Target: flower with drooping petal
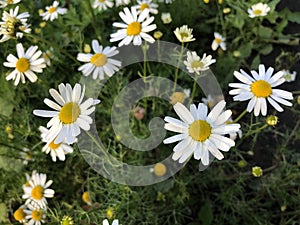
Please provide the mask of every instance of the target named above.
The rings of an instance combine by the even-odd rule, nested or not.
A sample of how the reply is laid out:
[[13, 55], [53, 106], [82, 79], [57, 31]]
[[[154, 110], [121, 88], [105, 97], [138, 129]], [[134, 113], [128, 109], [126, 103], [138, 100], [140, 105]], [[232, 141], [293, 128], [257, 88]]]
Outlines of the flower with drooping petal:
[[50, 95], [54, 98], [56, 102], [53, 101], [47, 98], [44, 101], [44, 103], [54, 110], [34, 110], [33, 113], [34, 115], [43, 117], [47, 117], [51, 118], [47, 125], [50, 129], [48, 133], [45, 137], [45, 139], [50, 140], [54, 140], [54, 144], [58, 144], [65, 141], [68, 144], [72, 144], [76, 141], [76, 137], [81, 133], [81, 129], [86, 131], [90, 129], [90, 125], [93, 121], [90, 115], [94, 112], [95, 108], [94, 104], [98, 104], [101, 100], [94, 100], [93, 98], [89, 98], [83, 102], [85, 95], [85, 86], [81, 87], [81, 85], [77, 83], [72, 90], [71, 84], [61, 84], [58, 86], [59, 92], [53, 88], [49, 90]]
[[110, 35], [110, 42], [114, 42], [122, 40], [118, 45], [119, 47], [125, 45], [129, 45], [132, 41], [134, 45], [142, 45], [142, 39], [148, 42], [153, 43], [155, 42], [155, 39], [147, 33], [153, 31], [158, 27], [154, 24], [150, 24], [155, 20], [153, 16], [149, 17], [149, 9], [144, 9], [141, 14], [137, 14], [136, 8], [132, 7], [130, 11], [127, 7], [123, 11], [118, 14], [125, 23], [116, 22], [112, 24], [114, 27], [121, 28], [117, 32]]
[[27, 11], [18, 15], [19, 7], [20, 6], [16, 6], [15, 9], [10, 9], [9, 13], [5, 11], [3, 12], [2, 16], [2, 20], [0, 23], [0, 35], [2, 35], [2, 37], [0, 40], [0, 42], [4, 42], [10, 39], [15, 38], [22, 38], [24, 33], [30, 33], [31, 29], [29, 24], [27, 24], [27, 20], [30, 15]]
[[177, 27], [174, 32], [174, 33], [179, 41], [182, 43], [187, 42], [191, 42], [196, 40], [197, 39], [193, 38], [193, 34], [192, 33], [193, 29], [192, 28], [188, 28], [188, 26], [187, 25], [183, 25], [183, 26], [179, 28]]
[[235, 88], [229, 92], [230, 95], [234, 95], [234, 101], [245, 101], [250, 100], [247, 107], [247, 111], [251, 113], [254, 109], [254, 116], [259, 116], [260, 112], [264, 117], [267, 113], [267, 101], [278, 111], [282, 113], [283, 109], [278, 103], [288, 106], [292, 106], [292, 103], [286, 100], [292, 100], [293, 96], [291, 92], [286, 91], [279, 89], [274, 88], [285, 82], [282, 71], [277, 72], [273, 76], [274, 68], [270, 67], [266, 71], [265, 67], [262, 63], [260, 66], [259, 64], [259, 69], [258, 73], [252, 69], [251, 76], [241, 69], [240, 72], [236, 71], [234, 72], [234, 76], [243, 83], [230, 83], [229, 86]]
[[157, 14], [158, 12], [157, 7], [158, 9], [158, 5], [157, 4], [152, 2], [152, 0], [137, 0], [137, 5], [133, 6], [134, 7], [137, 9], [137, 13], [140, 14], [143, 10], [147, 8], [149, 10], [150, 14]]
[[56, 144], [54, 143], [55, 139], [51, 140], [52, 139], [48, 140], [46, 138], [49, 131], [48, 129], [42, 126], [40, 126], [39, 129], [41, 133], [41, 135], [42, 141], [46, 143], [44, 147], [42, 148], [42, 152], [44, 152], [47, 154], [51, 153], [50, 154], [52, 161], [56, 162], [56, 158], [57, 158], [61, 161], [64, 161], [65, 159], [65, 155], [73, 152], [73, 147], [64, 142], [63, 142]]
[[229, 124], [226, 123], [232, 114], [231, 110], [224, 110], [226, 104], [224, 100], [222, 100], [213, 108], [208, 115], [208, 108], [205, 104], [201, 103], [197, 106], [192, 104], [189, 111], [182, 103], [178, 103], [173, 106], [175, 111], [181, 120], [167, 116], [164, 120], [166, 121], [165, 128], [167, 130], [180, 133], [164, 140], [164, 144], [167, 144], [179, 141], [179, 143], [173, 149], [174, 153], [172, 157], [173, 161], [179, 159], [179, 163], [183, 163], [193, 155], [195, 159], [200, 160], [200, 158], [203, 165], [209, 165], [209, 154], [211, 154], [219, 160], [225, 158], [219, 150], [227, 152], [235, 145], [235, 142], [229, 138], [225, 137], [224, 135], [237, 132], [241, 126], [235, 123]]
[[4, 8], [8, 5], [15, 4], [19, 3], [21, 0], [0, 0], [0, 8]]
[[123, 5], [128, 5], [129, 4], [131, 0], [115, 0], [115, 3], [116, 7]]
[[187, 54], [187, 60], [183, 61], [186, 66], [187, 70], [191, 73], [195, 73], [199, 75], [200, 73], [200, 71], [204, 71], [208, 70], [210, 65], [216, 62], [216, 60], [211, 58], [213, 57], [210, 55], [207, 56], [206, 53], [204, 53], [202, 58], [199, 57], [195, 51], [192, 52], [188, 51]]
[[92, 43], [92, 47], [95, 54], [89, 54], [79, 53], [77, 57], [77, 60], [87, 63], [81, 66], [80, 66], [78, 70], [82, 72], [84, 76], [88, 76], [92, 74], [93, 79], [98, 79], [103, 80], [105, 74], [110, 77], [117, 71], [118, 71], [121, 66], [121, 62], [110, 57], [117, 55], [120, 52], [115, 48], [117, 47], [107, 47], [103, 48], [103, 46], [99, 45], [98, 41], [93, 39]]
[[266, 4], [262, 3], [258, 3], [253, 5], [252, 4], [251, 9], [248, 9], [248, 13], [250, 18], [259, 17], [259, 16], [263, 17], [261, 16], [266, 16], [269, 11], [270, 11], [270, 7]]
[[[115, 219], [115, 221], [114, 219], [111, 225], [119, 225], [119, 220]], [[107, 219], [103, 220], [103, 223], [101, 224], [105, 225], [109, 225], [109, 223]]]
[[226, 51], [226, 45], [225, 41], [226, 39], [221, 35], [217, 32], [214, 32], [214, 39], [212, 43], [211, 47], [213, 51], [217, 50], [218, 46], [219, 47], [224, 51]]
[[172, 18], [170, 13], [168, 12], [163, 12], [161, 15], [161, 19], [164, 24], [168, 24], [172, 22]]
[[40, 16], [44, 17], [41, 19], [48, 21], [50, 18], [50, 21], [52, 21], [58, 18], [58, 15], [63, 15], [67, 13], [67, 9], [66, 8], [58, 7], [59, 6], [59, 2], [58, 1], [54, 1], [52, 5], [48, 6], [46, 6], [46, 11], [40, 15]]
[[296, 71], [291, 72], [288, 70], [282, 70], [283, 75], [283, 79], [284, 78], [286, 82], [290, 82], [295, 81], [297, 73]]
[[47, 203], [46, 197], [47, 198], [52, 198], [54, 195], [54, 190], [50, 189], [49, 188], [53, 182], [52, 180], [47, 181], [47, 176], [46, 174], [38, 173], [33, 173], [31, 178], [29, 181], [29, 186], [23, 186], [24, 193], [22, 197], [24, 199], [26, 199], [25, 205], [31, 205], [35, 207], [36, 208], [46, 209]]
[[29, 221], [25, 224], [28, 225], [42, 225], [40, 224], [45, 223], [46, 213], [45, 214], [45, 209], [37, 208], [31, 205], [27, 205], [28, 209], [25, 209], [24, 211], [26, 214], [26, 220]]
[[94, 0], [92, 7], [96, 9], [97, 7], [99, 11], [104, 11], [108, 9], [108, 8], [112, 8], [114, 4], [112, 1], [113, 0]]
[[11, 54], [10, 53], [7, 57], [7, 61], [9, 62], [4, 62], [3, 65], [10, 68], [15, 68], [8, 76], [7, 74], [6, 80], [15, 80], [14, 85], [18, 85], [20, 79], [22, 83], [25, 83], [25, 77], [27, 77], [30, 81], [31, 82], [36, 82], [38, 78], [35, 74], [35, 72], [37, 73], [41, 73], [43, 72], [43, 68], [47, 67], [46, 66], [44, 58], [38, 58], [42, 55], [42, 51], [38, 50], [38, 46], [31, 46], [25, 51], [22, 44], [20, 43], [16, 45], [16, 47], [18, 58]]

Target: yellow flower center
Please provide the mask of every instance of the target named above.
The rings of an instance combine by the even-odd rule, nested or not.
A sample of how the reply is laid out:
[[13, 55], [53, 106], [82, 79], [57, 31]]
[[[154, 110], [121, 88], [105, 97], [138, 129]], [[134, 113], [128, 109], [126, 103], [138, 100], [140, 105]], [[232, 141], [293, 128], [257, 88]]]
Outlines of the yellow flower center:
[[209, 137], [211, 134], [211, 128], [210, 124], [203, 120], [196, 120], [190, 125], [189, 130], [189, 134], [192, 138], [193, 140], [197, 141], [202, 142], [209, 138]]
[[193, 61], [191, 64], [191, 66], [193, 69], [200, 68], [204, 68], [204, 63], [200, 61]]
[[98, 0], [98, 2], [102, 3], [106, 1], [104, 0]]
[[16, 64], [16, 68], [19, 72], [23, 72], [27, 71], [30, 67], [30, 64], [28, 59], [26, 58], [22, 58], [18, 59], [18, 60]]
[[143, 3], [140, 5], [140, 9], [143, 10], [150, 7], [149, 6], [147, 3]]
[[33, 210], [31, 215], [33, 220], [36, 221], [40, 221], [42, 219], [43, 213], [41, 210]]
[[80, 107], [75, 103], [71, 102], [66, 104], [65, 104], [60, 111], [59, 116], [60, 121], [65, 124], [70, 124], [76, 121], [80, 114]]
[[17, 221], [21, 221], [24, 220], [26, 215], [22, 208], [20, 208], [16, 210], [13, 215], [14, 215], [14, 217]]
[[108, 208], [110, 209], [107, 209], [106, 214], [109, 219], [113, 218], [114, 214], [114, 212], [112, 208]]
[[107, 60], [107, 58], [105, 54], [99, 53], [97, 53], [93, 55], [90, 60], [91, 63], [98, 67], [100, 67], [106, 64]]
[[256, 97], [263, 97], [265, 98], [270, 96], [272, 92], [272, 88], [270, 84], [264, 80], [258, 80], [251, 84], [251, 90]]
[[254, 15], [258, 15], [262, 14], [262, 10], [256, 9], [258, 10], [255, 10], [253, 11]]
[[44, 194], [43, 191], [44, 193], [44, 188], [42, 186], [38, 185], [34, 187], [31, 192], [31, 195], [34, 200], [40, 200], [42, 199]]
[[182, 39], [189, 37], [189, 34], [185, 32], [181, 32], [180, 34]]
[[215, 38], [215, 41], [219, 44], [223, 43], [222, 42], [222, 39], [218, 38]]
[[55, 138], [49, 145], [49, 146], [52, 150], [56, 150], [61, 144], [62, 143], [55, 144], [54, 142]]
[[140, 33], [142, 29], [142, 27], [140, 23], [138, 22], [133, 22], [129, 24], [127, 28], [127, 35], [132, 36], [132, 35], [134, 36], [140, 34]]
[[161, 176], [165, 175], [167, 170], [165, 165], [161, 163], [157, 163], [154, 167], [154, 171], [155, 175], [160, 176]]
[[52, 7], [48, 9], [48, 13], [52, 14], [53, 13], [57, 10], [57, 7]]
[[6, 3], [8, 4], [12, 4], [13, 2], [13, 0], [7, 0]]

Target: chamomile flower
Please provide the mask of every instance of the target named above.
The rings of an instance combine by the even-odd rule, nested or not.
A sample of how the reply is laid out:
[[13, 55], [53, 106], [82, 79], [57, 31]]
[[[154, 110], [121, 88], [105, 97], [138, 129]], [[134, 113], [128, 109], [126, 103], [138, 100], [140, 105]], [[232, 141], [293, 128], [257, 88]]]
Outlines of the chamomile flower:
[[93, 3], [92, 7], [96, 9], [97, 7], [99, 11], [103, 11], [109, 9], [107, 8], [112, 8], [114, 4], [112, 1], [113, 0], [95, 0]]
[[192, 28], [188, 28], [188, 26], [187, 25], [183, 25], [183, 26], [179, 28], [177, 27], [174, 32], [174, 33], [179, 41], [182, 43], [187, 42], [191, 42], [196, 40], [197, 39], [193, 38], [192, 32], [193, 30]]
[[187, 54], [187, 60], [183, 61], [186, 66], [187, 70], [191, 73], [195, 73], [199, 75], [200, 73], [200, 71], [204, 71], [208, 70], [210, 65], [216, 62], [216, 60], [211, 58], [213, 57], [210, 55], [207, 56], [206, 53], [204, 53], [202, 58], [199, 57], [195, 51], [192, 52], [188, 51]]
[[211, 47], [213, 51], [217, 50], [218, 46], [219, 47], [224, 51], [226, 51], [226, 45], [225, 41], [226, 39], [221, 35], [217, 32], [214, 32], [214, 39], [212, 43]]
[[288, 70], [282, 70], [283, 74], [283, 78], [284, 78], [286, 82], [290, 82], [295, 81], [297, 73], [296, 71], [291, 72]]
[[259, 16], [263, 17], [261, 16], [266, 16], [269, 11], [270, 11], [270, 7], [266, 4], [262, 3], [258, 3], [253, 5], [252, 4], [251, 9], [248, 9], [248, 13], [250, 18], [259, 17]]
[[25, 77], [27, 77], [28, 78], [30, 82], [36, 82], [38, 78], [37, 77], [34, 72], [38, 73], [42, 73], [44, 68], [46, 67], [45, 60], [42, 58], [38, 58], [42, 55], [42, 51], [38, 50], [38, 46], [32, 46], [27, 49], [25, 53], [25, 51], [22, 44], [20, 43], [15, 46], [16, 47], [18, 58], [11, 54], [10, 53], [7, 57], [7, 61], [9, 62], [4, 62], [3, 65], [10, 68], [15, 68], [7, 77], [6, 75], [6, 80], [15, 80], [14, 85], [18, 85], [20, 79], [22, 83], [25, 83]]
[[15, 4], [19, 3], [21, 0], [0, 0], [0, 8], [4, 8], [8, 5]]
[[269, 67], [266, 72], [265, 65], [259, 65], [259, 69], [258, 73], [255, 71], [251, 71], [251, 76], [241, 69], [240, 72], [236, 71], [234, 72], [234, 76], [243, 83], [230, 83], [229, 86], [235, 88], [229, 92], [230, 95], [234, 95], [234, 101], [245, 101], [250, 100], [247, 107], [247, 111], [251, 113], [254, 109], [254, 115], [257, 116], [261, 113], [264, 117], [267, 113], [267, 101], [278, 111], [282, 113], [283, 109], [278, 103], [288, 106], [292, 106], [292, 103], [288, 101], [293, 99], [292, 93], [290, 92], [274, 88], [286, 81], [282, 76], [283, 74], [281, 70], [273, 75], [274, 69], [275, 68]]
[[41, 19], [48, 21], [50, 18], [50, 21], [52, 21], [58, 18], [58, 15], [63, 15], [67, 13], [67, 9], [66, 8], [58, 7], [59, 6], [59, 2], [58, 1], [54, 1], [52, 5], [48, 6], [46, 6], [46, 11], [41, 14], [40, 16], [44, 17]]
[[101, 101], [89, 98], [83, 102], [85, 91], [85, 86], [82, 88], [80, 84], [75, 84], [73, 90], [70, 84], [61, 84], [58, 86], [59, 92], [53, 88], [49, 90], [50, 95], [55, 99], [56, 103], [51, 100], [46, 98], [44, 101], [46, 105], [55, 110], [33, 110], [34, 115], [44, 117], [53, 118], [48, 122], [47, 127], [51, 127], [48, 133], [45, 137], [46, 139], [51, 140], [55, 139], [54, 144], [58, 144], [64, 141], [68, 144], [72, 144], [76, 141], [76, 137], [81, 133], [81, 129], [86, 130], [90, 130], [90, 125], [93, 121], [90, 115], [94, 112], [95, 108], [94, 105], [99, 103]]
[[23, 33], [30, 33], [31, 29], [29, 24], [27, 24], [27, 20], [30, 15], [27, 11], [18, 15], [19, 7], [20, 6], [16, 6], [15, 9], [10, 9], [9, 13], [5, 11], [3, 12], [2, 16], [2, 20], [0, 23], [0, 35], [2, 35], [2, 37], [0, 40], [0, 42], [4, 42], [12, 38], [21, 38], [23, 37]]
[[101, 81], [102, 79], [103, 81], [105, 73], [107, 76], [111, 77], [117, 70], [118, 72], [120, 65], [121, 67], [121, 62], [117, 60], [110, 58], [111, 57], [116, 55], [120, 52], [115, 48], [117, 47], [107, 47], [103, 48], [103, 46], [99, 45], [98, 41], [93, 39], [92, 43], [92, 47], [95, 54], [93, 54], [87, 53], [89, 54], [79, 53], [76, 59], [82, 62], [86, 62], [87, 63], [83, 65], [78, 68], [78, 70], [82, 72], [84, 76], [88, 76], [92, 74], [93, 79], [97, 79], [99, 77]]
[[157, 14], [158, 12], [157, 7], [158, 9], [158, 5], [157, 4], [152, 2], [152, 0], [137, 0], [138, 5], [132, 6], [135, 7], [137, 9], [137, 13], [139, 14], [145, 9], [149, 9], [150, 14]]
[[236, 132], [240, 129], [240, 124], [226, 124], [226, 122], [230, 117], [232, 113], [231, 110], [224, 110], [226, 104], [224, 100], [222, 100], [213, 108], [208, 115], [208, 108], [205, 104], [201, 103], [197, 106], [192, 104], [189, 111], [182, 103], [178, 103], [173, 106], [175, 111], [181, 120], [176, 119], [168, 116], [163, 119], [167, 122], [165, 125], [165, 129], [171, 131], [181, 133], [163, 140], [164, 144], [167, 144], [180, 141], [173, 149], [174, 153], [172, 157], [175, 161], [179, 159], [179, 163], [183, 163], [194, 154], [194, 159], [201, 160], [203, 165], [209, 165], [209, 154], [211, 154], [219, 160], [224, 158], [223, 154], [218, 150], [225, 151], [229, 151], [229, 149], [235, 145], [235, 142], [229, 138], [225, 137], [224, 135]]
[[[119, 220], [115, 219], [115, 221], [114, 219], [111, 225], [119, 225]], [[110, 225], [108, 220], [107, 219], [103, 220], [103, 223], [101, 224], [106, 225]]]
[[149, 9], [144, 9], [141, 14], [137, 15], [136, 8], [132, 7], [130, 12], [129, 8], [125, 8], [124, 11], [120, 12], [119, 15], [125, 23], [121, 23], [117, 22], [113, 23], [113, 27], [121, 28], [117, 32], [110, 35], [111, 37], [110, 42], [114, 42], [122, 40], [118, 45], [119, 47], [125, 45], [129, 45], [132, 41], [134, 45], [142, 45], [142, 39], [148, 42], [153, 43], [155, 42], [155, 39], [147, 33], [153, 31], [158, 27], [154, 24], [150, 24], [155, 20], [153, 16], [149, 17]]
[[28, 209], [25, 209], [24, 211], [26, 214], [26, 220], [28, 220], [27, 225], [42, 225], [40, 224], [45, 223], [46, 213], [45, 215], [45, 210], [41, 209], [42, 208], [37, 208], [31, 205], [27, 205]]
[[49, 131], [48, 129], [42, 126], [40, 126], [39, 129], [41, 133], [41, 135], [42, 141], [46, 143], [46, 145], [42, 148], [42, 152], [44, 152], [47, 154], [51, 153], [50, 154], [52, 161], [56, 162], [56, 158], [57, 158], [61, 161], [64, 161], [65, 159], [65, 155], [73, 152], [73, 148], [69, 145], [64, 142], [63, 142], [56, 144], [55, 145], [54, 140], [47, 140], [46, 137]]
[[47, 201], [46, 198], [52, 198], [54, 195], [54, 190], [50, 189], [49, 188], [53, 182], [52, 180], [47, 181], [47, 175], [45, 174], [39, 173], [34, 173], [29, 181], [29, 185], [31, 186], [23, 186], [24, 193], [22, 197], [24, 199], [26, 199], [25, 205], [30, 205], [36, 208], [38, 208], [45, 209], [47, 205]]
[[128, 5], [129, 4], [131, 0], [115, 0], [115, 3], [116, 7], [123, 5]]

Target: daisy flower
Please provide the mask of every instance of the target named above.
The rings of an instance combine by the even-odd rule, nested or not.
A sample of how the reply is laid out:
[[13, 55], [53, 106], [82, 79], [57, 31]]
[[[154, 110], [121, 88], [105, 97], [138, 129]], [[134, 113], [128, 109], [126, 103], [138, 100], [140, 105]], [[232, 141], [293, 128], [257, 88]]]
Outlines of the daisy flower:
[[225, 41], [226, 39], [217, 32], [214, 32], [214, 39], [211, 46], [211, 47], [214, 52], [218, 47], [222, 47], [220, 48], [224, 51], [226, 51], [226, 45]]
[[81, 132], [80, 128], [86, 131], [90, 129], [90, 125], [93, 121], [89, 115], [93, 113], [95, 109], [94, 105], [99, 103], [101, 101], [89, 98], [83, 102], [85, 91], [85, 86], [82, 88], [80, 84], [75, 84], [73, 90], [70, 84], [61, 84], [58, 86], [59, 92], [53, 88], [49, 90], [50, 95], [54, 98], [56, 102], [46, 98], [44, 101], [44, 103], [54, 110], [34, 110], [33, 114], [37, 116], [53, 118], [47, 124], [47, 128], [51, 127], [48, 133], [45, 138], [49, 140], [54, 140], [55, 138], [54, 144], [58, 144], [66, 140], [66, 144], [71, 144], [75, 142], [77, 137]]
[[282, 70], [283, 76], [282, 76], [285, 80], [286, 82], [290, 82], [295, 81], [297, 73], [298, 72], [294, 71], [292, 73], [288, 70]]
[[247, 107], [247, 111], [251, 113], [254, 109], [254, 115], [257, 116], [261, 113], [264, 117], [267, 113], [267, 101], [278, 111], [282, 113], [283, 109], [277, 102], [287, 106], [292, 106], [292, 104], [288, 101], [293, 99], [292, 93], [290, 92], [274, 88], [286, 81], [282, 76], [283, 74], [281, 70], [273, 75], [274, 69], [275, 68], [269, 67], [266, 72], [265, 65], [259, 65], [259, 69], [258, 73], [255, 71], [251, 71], [251, 76], [241, 69], [240, 72], [236, 71], [234, 72], [234, 76], [243, 83], [230, 83], [229, 86], [235, 88], [229, 92], [230, 95], [234, 95], [234, 101], [245, 101], [250, 100]]
[[109, 9], [107, 8], [112, 8], [114, 4], [112, 1], [113, 0], [95, 0], [93, 3], [92, 7], [96, 9], [97, 7], [99, 11], [103, 11]]
[[62, 15], [66, 14], [67, 13], [67, 9], [66, 8], [58, 7], [59, 6], [59, 2], [55, 0], [51, 6], [46, 6], [46, 11], [44, 12], [39, 15], [43, 17], [42, 19], [48, 21], [50, 18], [50, 21], [57, 19], [59, 14]]
[[240, 124], [226, 124], [226, 122], [230, 117], [232, 113], [231, 110], [224, 110], [226, 104], [224, 100], [222, 100], [213, 108], [208, 115], [208, 108], [205, 104], [201, 103], [197, 106], [192, 104], [189, 111], [182, 103], [178, 103], [173, 106], [175, 111], [181, 120], [176, 119], [168, 116], [163, 119], [167, 122], [165, 125], [165, 129], [171, 131], [181, 133], [163, 140], [164, 144], [167, 144], [180, 141], [173, 149], [174, 153], [172, 157], [173, 161], [179, 159], [179, 163], [184, 163], [187, 159], [193, 155], [195, 159], [199, 160], [201, 159], [203, 165], [209, 165], [209, 153], [210, 153], [219, 160], [224, 158], [223, 154], [218, 150], [225, 151], [229, 151], [229, 149], [235, 145], [235, 142], [229, 138], [225, 137], [224, 135], [236, 132], [240, 129]]
[[8, 5], [12, 4], [16, 4], [20, 2], [22, 0], [0, 0], [0, 8], [4, 8]]
[[46, 145], [42, 148], [42, 152], [44, 152], [47, 154], [51, 153], [50, 154], [52, 161], [56, 162], [56, 159], [57, 157], [60, 161], [64, 161], [65, 159], [65, 155], [73, 152], [73, 148], [64, 142], [63, 142], [56, 144], [55, 145], [54, 140], [47, 140], [46, 137], [49, 131], [48, 129], [42, 126], [40, 126], [39, 129], [41, 133], [41, 135], [42, 141], [46, 143]]
[[0, 35], [2, 35], [2, 38], [0, 39], [0, 43], [8, 40], [12, 38], [21, 38], [23, 37], [23, 33], [30, 33], [31, 31], [30, 25], [27, 24], [27, 18], [31, 15], [27, 12], [25, 12], [18, 15], [19, 7], [18, 5], [15, 9], [10, 9], [9, 13], [5, 11], [3, 12], [2, 16], [2, 20], [0, 23]]
[[123, 5], [128, 5], [130, 2], [130, 0], [115, 0], [115, 3], [116, 7]]
[[125, 23], [121, 23], [117, 22], [113, 23], [113, 27], [121, 28], [117, 32], [110, 35], [111, 37], [110, 42], [114, 42], [122, 40], [118, 45], [119, 47], [125, 45], [129, 45], [132, 41], [134, 45], [142, 45], [142, 39], [148, 42], [153, 43], [155, 42], [155, 39], [147, 33], [156, 29], [158, 27], [154, 24], [150, 24], [155, 20], [153, 16], [149, 17], [149, 9], [143, 10], [141, 14], [137, 15], [136, 8], [132, 7], [131, 11], [126, 7], [123, 11], [119, 13], [119, 15]]
[[199, 75], [200, 73], [200, 71], [204, 71], [208, 70], [210, 65], [216, 62], [216, 60], [211, 58], [213, 57], [210, 55], [207, 56], [206, 53], [204, 53], [202, 59], [199, 57], [195, 51], [192, 52], [188, 51], [187, 54], [187, 60], [183, 61], [186, 66], [187, 70], [191, 73], [195, 73]]
[[174, 33], [179, 41], [183, 43], [184, 42], [188, 42], [195, 41], [195, 37], [194, 39], [192, 33], [193, 29], [189, 28], [188, 27], [187, 25], [183, 25], [183, 26], [179, 28], [177, 27], [174, 32]]
[[143, 10], [147, 8], [151, 14], [157, 14], [158, 12], [157, 7], [158, 9], [158, 5], [152, 2], [152, 0], [137, 0], [138, 5], [132, 6], [135, 7], [137, 9], [137, 13], [140, 14]]
[[266, 4], [260, 3], [258, 3], [253, 5], [252, 4], [251, 9], [248, 9], [248, 13], [250, 18], [259, 17], [259, 16], [263, 17], [261, 16], [266, 16], [269, 11], [270, 11], [270, 7]]
[[92, 73], [93, 79], [97, 79], [99, 76], [100, 80], [104, 80], [104, 74], [108, 75], [110, 77], [117, 71], [118, 71], [121, 66], [121, 62], [117, 60], [110, 58], [111, 57], [116, 55], [120, 52], [115, 48], [117, 47], [107, 47], [103, 48], [103, 46], [99, 45], [98, 41], [93, 39], [92, 43], [92, 47], [95, 54], [93, 54], [87, 53], [89, 54], [79, 53], [76, 59], [82, 62], [86, 62], [87, 63], [83, 65], [78, 68], [78, 70], [82, 72], [84, 76], [88, 76]]
[[28, 209], [25, 209], [24, 211], [26, 214], [26, 220], [28, 220], [27, 225], [42, 225], [40, 224], [45, 223], [45, 220], [46, 216], [45, 211], [39, 208], [36, 208], [31, 205], [27, 205]]
[[29, 181], [29, 185], [31, 186], [23, 186], [24, 193], [22, 197], [24, 199], [26, 199], [25, 205], [29, 205], [29, 204], [37, 208], [45, 209], [47, 205], [47, 201], [46, 198], [52, 198], [54, 195], [54, 190], [47, 188], [50, 187], [53, 182], [52, 180], [47, 181], [47, 175], [45, 174], [39, 173], [35, 173], [35, 175], [34, 173]]
[[7, 77], [6, 75], [6, 80], [15, 80], [14, 85], [18, 85], [20, 79], [22, 83], [25, 83], [25, 77], [27, 77], [30, 81], [31, 82], [36, 82], [38, 78], [37, 77], [34, 72], [41, 73], [43, 72], [43, 68], [47, 67], [46, 66], [44, 58], [38, 58], [42, 55], [42, 51], [38, 50], [38, 46], [32, 46], [27, 49], [25, 53], [25, 51], [22, 44], [18, 43], [16, 47], [18, 58], [11, 54], [10, 53], [7, 57], [7, 61], [9, 62], [4, 62], [3, 65], [10, 68], [15, 68]]
[[[114, 219], [111, 225], [119, 225], [119, 220], [115, 219], [115, 221]], [[109, 223], [107, 219], [103, 220], [103, 223], [101, 224], [105, 225], [109, 225]]]

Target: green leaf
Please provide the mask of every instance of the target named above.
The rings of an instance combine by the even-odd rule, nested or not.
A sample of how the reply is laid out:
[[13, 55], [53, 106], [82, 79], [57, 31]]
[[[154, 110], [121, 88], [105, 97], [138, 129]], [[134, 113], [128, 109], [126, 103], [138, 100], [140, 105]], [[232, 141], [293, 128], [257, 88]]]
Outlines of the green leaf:
[[209, 203], [205, 203], [201, 208], [198, 214], [198, 216], [200, 220], [202, 225], [211, 225], [213, 220], [213, 214], [212, 209]]
[[300, 24], [300, 12], [291, 12], [287, 14], [287, 19], [292, 22]]
[[272, 37], [273, 31], [272, 29], [267, 27], [261, 26], [260, 26], [258, 30], [258, 36], [265, 39], [270, 39]]
[[243, 17], [241, 16], [239, 15], [241, 14], [237, 14], [233, 19], [232, 21], [232, 25], [237, 28], [240, 29], [244, 26], [245, 22]]
[[258, 54], [253, 60], [251, 65], [251, 69], [257, 69], [260, 63], [260, 55]]
[[282, 32], [287, 25], [288, 24], [288, 20], [286, 19], [282, 19], [282, 21], [278, 24], [277, 24], [276, 28], [277, 32], [282, 33]]
[[5, 170], [8, 171], [17, 171], [15, 172], [21, 171], [21, 170], [23, 166], [22, 160], [18, 159], [15, 159], [7, 156], [9, 151], [15, 151], [12, 149], [10, 149], [6, 147], [0, 147], [0, 168]]
[[238, 51], [241, 53], [241, 57], [244, 58], [246, 58], [250, 56], [252, 51], [253, 45], [253, 43], [251, 42], [249, 42], [244, 45], [240, 47]]
[[6, 222], [6, 223], [8, 222], [7, 215], [7, 208], [5, 204], [4, 203], [0, 203], [0, 222]]
[[270, 10], [275, 10], [275, 9], [277, 5], [280, 1], [281, 0], [274, 0], [269, 3], [268, 2], [268, 6], [272, 9]]
[[267, 45], [260, 50], [259, 52], [264, 55], [267, 55], [272, 52], [273, 48], [272, 44], [269, 44]]
[[12, 83], [6, 81], [4, 76], [1, 76], [0, 81], [1, 86], [0, 93], [0, 114], [6, 116], [6, 117], [10, 116], [13, 110], [14, 106], [15, 98], [14, 100], [15, 94], [13, 86], [12, 88]]

